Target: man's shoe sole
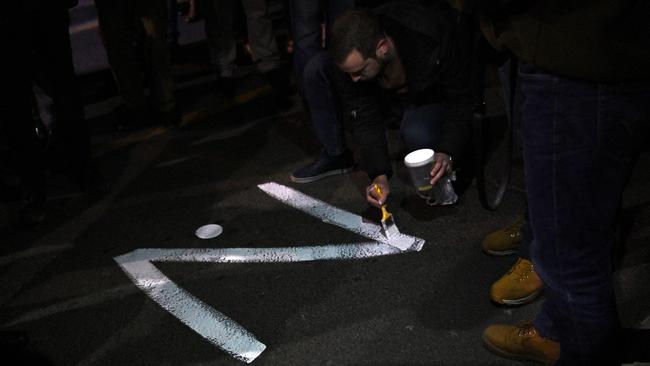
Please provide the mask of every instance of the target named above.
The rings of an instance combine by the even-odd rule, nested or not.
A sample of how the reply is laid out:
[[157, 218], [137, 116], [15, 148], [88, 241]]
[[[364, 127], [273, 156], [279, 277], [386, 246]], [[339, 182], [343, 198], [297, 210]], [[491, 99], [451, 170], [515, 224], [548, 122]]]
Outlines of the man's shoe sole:
[[537, 357], [533, 355], [524, 355], [516, 353], [512, 353], [504, 350], [491, 343], [489, 339], [483, 336], [483, 344], [486, 349], [491, 352], [501, 357], [513, 360], [522, 361], [532, 361], [547, 365], [552, 365], [556, 363], [545, 358]]
[[296, 183], [309, 183], [320, 180], [329, 176], [345, 174], [352, 171], [354, 167], [349, 167], [349, 168], [333, 170], [326, 172], [320, 174], [315, 176], [302, 178], [299, 178], [292, 175], [290, 177], [291, 180]]
[[502, 305], [513, 306], [517, 306], [526, 304], [533, 301], [535, 299], [541, 294], [542, 290], [541, 289], [536, 291], [525, 297], [517, 299], [502, 299], [498, 301], [492, 298], [491, 299], [492, 302]]
[[487, 255], [494, 256], [505, 256], [513, 254], [517, 252], [518, 250], [518, 248], [515, 248], [511, 249], [500, 251], [491, 250], [487, 249], [483, 249], [483, 250]]

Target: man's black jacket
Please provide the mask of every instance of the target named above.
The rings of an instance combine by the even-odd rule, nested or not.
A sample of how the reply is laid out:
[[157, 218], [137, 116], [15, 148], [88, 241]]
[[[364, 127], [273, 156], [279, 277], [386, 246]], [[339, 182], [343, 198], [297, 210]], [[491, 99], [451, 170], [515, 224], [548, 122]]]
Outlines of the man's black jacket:
[[[404, 68], [406, 78], [408, 102], [417, 106], [432, 103], [443, 103], [446, 107], [440, 142], [434, 149], [456, 157], [460, 156], [469, 136], [472, 112], [471, 73], [470, 50], [472, 45], [455, 12], [443, 1], [432, 1], [430, 5], [425, 6], [415, 2], [396, 2], [386, 4], [374, 9], [387, 35], [392, 38]], [[354, 137], [361, 147], [366, 170], [371, 179], [383, 174], [391, 176], [392, 171], [389, 159], [379, 95], [381, 92], [379, 84], [375, 80], [355, 83], [347, 75], [337, 70], [335, 74], [338, 88], [346, 113], [351, 116]]]

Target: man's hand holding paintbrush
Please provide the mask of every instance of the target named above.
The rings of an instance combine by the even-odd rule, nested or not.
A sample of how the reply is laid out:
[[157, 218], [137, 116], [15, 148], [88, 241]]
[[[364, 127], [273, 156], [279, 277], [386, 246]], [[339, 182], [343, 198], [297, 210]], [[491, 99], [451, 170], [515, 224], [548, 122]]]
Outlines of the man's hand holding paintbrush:
[[[381, 175], [376, 177], [370, 185], [366, 189], [366, 198], [369, 204], [375, 207], [380, 208], [385, 205], [390, 192], [389, 184], [388, 179], [386, 175]], [[379, 190], [376, 189], [377, 186]]]
[[367, 201], [372, 205], [380, 209], [382, 214], [381, 225], [382, 223], [382, 230], [387, 240], [387, 244], [395, 247], [403, 251], [412, 248], [415, 242], [412, 237], [402, 235], [396, 225], [392, 214], [386, 209], [386, 202], [390, 191], [387, 177], [383, 175], [375, 178], [370, 186], [368, 186], [366, 190], [367, 196]]
[[[414, 242], [412, 238], [402, 235], [396, 225], [393, 215], [386, 209], [386, 200], [387, 196], [386, 191], [388, 188], [387, 180], [386, 183], [385, 188], [382, 188], [376, 181], [368, 188], [375, 194], [372, 194], [372, 201], [378, 204], [382, 214], [381, 224], [382, 226], [382, 230], [387, 240], [387, 244], [395, 247], [403, 251], [407, 250], [413, 246]], [[371, 193], [369, 191], [367, 196], [371, 197]]]

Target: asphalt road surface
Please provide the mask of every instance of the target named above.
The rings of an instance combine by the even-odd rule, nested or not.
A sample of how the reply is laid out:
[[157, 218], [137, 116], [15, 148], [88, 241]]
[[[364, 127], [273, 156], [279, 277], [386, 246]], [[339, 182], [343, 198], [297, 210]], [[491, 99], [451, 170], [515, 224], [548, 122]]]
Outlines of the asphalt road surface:
[[[483, 329], [494, 322], [517, 323], [534, 318], [544, 297], [527, 306], [512, 308], [495, 307], [488, 299], [488, 287], [514, 263], [515, 257], [489, 257], [480, 251], [480, 241], [489, 232], [513, 223], [525, 210], [521, 167], [515, 166], [511, 185], [501, 207], [494, 213], [481, 208], [473, 184], [454, 207], [429, 207], [415, 196], [401, 162], [397, 131], [389, 131], [395, 175], [390, 206], [402, 233], [424, 240], [423, 249], [398, 253], [372, 236], [380, 215], [366, 204], [362, 192], [368, 181], [363, 170], [305, 185], [290, 182], [289, 172], [309, 162], [319, 151], [305, 115], [298, 106], [282, 113], [275, 112], [268, 89], [253, 75], [235, 101], [219, 98], [201, 82], [177, 90], [184, 115], [182, 127], [153, 127], [129, 133], [113, 133], [101, 102], [88, 107], [94, 116], [93, 149], [97, 165], [111, 186], [108, 193], [99, 196], [82, 194], [62, 178], [53, 177], [46, 222], [31, 230], [17, 230], [5, 222], [0, 229], [0, 321], [3, 329], [24, 330], [31, 339], [24, 356], [42, 355], [42, 365], [242, 365], [247, 356], [256, 365], [518, 365], [490, 354], [480, 343]], [[623, 215], [627, 223], [615, 274], [621, 321], [627, 327], [650, 330], [650, 189], [650, 156], [642, 155], [625, 194]], [[197, 239], [195, 230], [205, 224], [220, 224], [224, 233], [212, 239]], [[277, 190], [275, 196], [258, 187], [270, 181]], [[3, 204], [0, 218], [8, 219], [12, 207]]]

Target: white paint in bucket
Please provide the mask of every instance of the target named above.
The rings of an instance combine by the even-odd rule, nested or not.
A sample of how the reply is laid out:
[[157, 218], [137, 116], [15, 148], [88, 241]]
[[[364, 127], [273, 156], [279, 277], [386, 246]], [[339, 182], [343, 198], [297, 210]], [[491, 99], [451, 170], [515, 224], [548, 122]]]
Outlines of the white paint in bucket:
[[432, 149], [420, 149], [414, 151], [410, 153], [405, 156], [404, 161], [405, 165], [410, 168], [415, 168], [430, 164], [433, 162], [434, 152]]

